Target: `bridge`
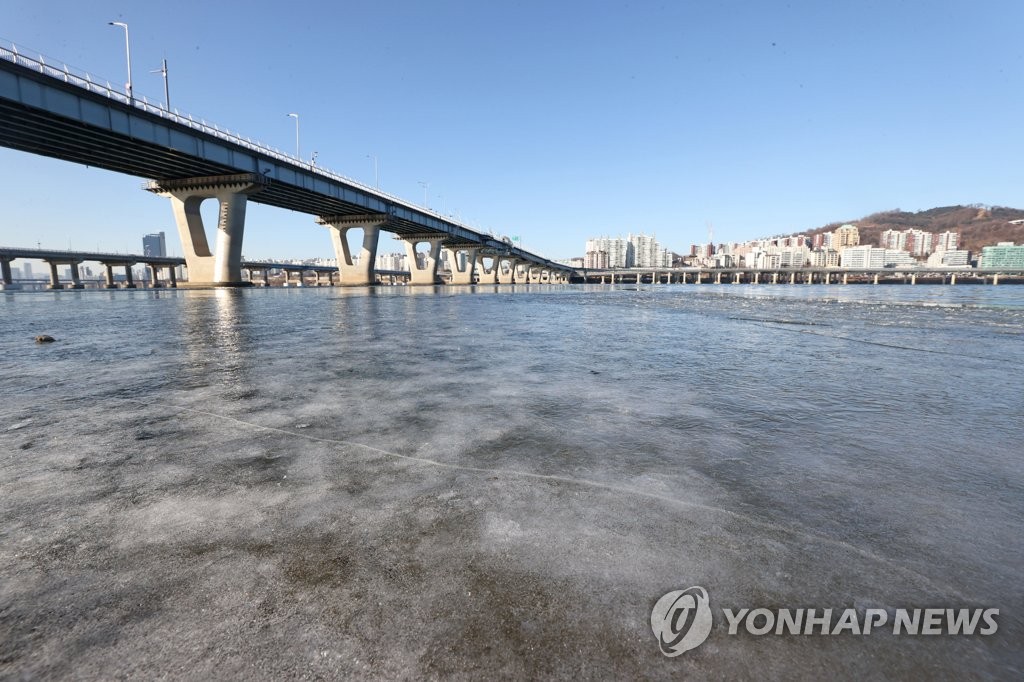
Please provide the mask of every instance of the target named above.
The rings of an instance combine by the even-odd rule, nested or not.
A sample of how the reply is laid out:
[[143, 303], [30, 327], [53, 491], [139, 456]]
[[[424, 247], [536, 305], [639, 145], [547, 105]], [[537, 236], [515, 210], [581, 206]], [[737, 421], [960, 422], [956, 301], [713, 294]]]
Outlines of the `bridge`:
[[994, 269], [943, 267], [852, 269], [829, 267], [774, 268], [770, 269], [738, 268], [682, 267], [678, 268], [622, 268], [577, 270], [576, 277], [586, 283], [613, 284], [620, 283], [741, 284], [795, 284], [904, 283], [909, 284], [926, 283], [941, 283], [954, 285], [958, 282], [990, 283], [994, 285], [1004, 282], [1024, 283], [1024, 268]]
[[[169, 200], [182, 244], [189, 286], [245, 286], [241, 260], [246, 204], [250, 201], [309, 214], [331, 234], [341, 285], [367, 285], [375, 282], [374, 266], [380, 233], [385, 230], [404, 242], [409, 259], [411, 285], [437, 284], [441, 248], [448, 250], [452, 284], [536, 282], [553, 283], [567, 281], [572, 269], [475, 230], [452, 219], [268, 147], [188, 115], [166, 109], [93, 80], [89, 75], [47, 63], [44, 57], [0, 45], [0, 146], [149, 179], [143, 188]], [[219, 203], [216, 244], [209, 244], [199, 205], [211, 198]], [[362, 230], [360, 257], [354, 256], [348, 240], [350, 230]], [[418, 259], [417, 245], [428, 244], [428, 250]]]

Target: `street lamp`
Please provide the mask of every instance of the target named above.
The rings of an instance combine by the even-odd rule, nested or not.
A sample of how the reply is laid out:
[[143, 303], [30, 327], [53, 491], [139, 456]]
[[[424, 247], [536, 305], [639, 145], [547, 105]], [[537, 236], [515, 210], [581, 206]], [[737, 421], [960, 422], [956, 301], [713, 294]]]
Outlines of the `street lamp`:
[[419, 181], [418, 183], [424, 190], [424, 208], [429, 208], [427, 191], [430, 183], [426, 181]]
[[108, 22], [109, 25], [122, 27], [124, 29], [126, 49], [127, 63], [128, 77], [126, 86], [127, 94], [129, 101], [133, 100], [132, 87], [131, 66], [130, 53], [129, 30], [128, 25], [123, 22]]
[[296, 147], [296, 158], [301, 160], [299, 141], [299, 113], [288, 113], [287, 116], [295, 119], [295, 125]]
[[164, 58], [160, 69], [150, 71], [150, 73], [159, 73], [162, 75], [164, 83], [165, 99], [165, 110], [169, 111], [169, 100], [168, 77], [167, 60]]
[[368, 154], [365, 156], [368, 158], [372, 158], [374, 162], [375, 184], [375, 188], [379, 191], [379, 179], [378, 162], [378, 158], [376, 155]]

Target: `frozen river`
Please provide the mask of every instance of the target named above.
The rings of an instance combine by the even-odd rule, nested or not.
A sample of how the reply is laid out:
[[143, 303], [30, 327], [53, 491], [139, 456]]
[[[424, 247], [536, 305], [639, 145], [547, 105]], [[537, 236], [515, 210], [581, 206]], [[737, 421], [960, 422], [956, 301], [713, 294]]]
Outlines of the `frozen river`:
[[[860, 286], [523, 287], [44, 292], [0, 296], [0, 677], [110, 678], [567, 677], [875, 678], [889, 676], [1010, 678], [1024, 669], [1024, 287]], [[993, 635], [754, 635], [742, 628], [731, 636], [720, 608], [831, 609], [999, 608]], [[650, 624], [651, 608], [664, 593], [699, 585], [710, 595], [715, 624], [706, 643], [673, 659], [662, 655]], [[59, 341], [37, 346], [41, 332]]]

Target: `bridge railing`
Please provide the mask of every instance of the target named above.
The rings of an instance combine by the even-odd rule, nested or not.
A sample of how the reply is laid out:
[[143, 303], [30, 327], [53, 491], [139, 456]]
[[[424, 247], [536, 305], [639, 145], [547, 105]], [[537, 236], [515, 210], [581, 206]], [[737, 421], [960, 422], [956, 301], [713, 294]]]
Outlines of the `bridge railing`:
[[[27, 67], [42, 74], [144, 111], [262, 154], [355, 187], [408, 208], [425, 213], [468, 230], [487, 235], [501, 242], [501, 237], [492, 231], [480, 233], [478, 228], [473, 228], [455, 221], [450, 217], [365, 184], [353, 179], [279, 150], [211, 123], [175, 109], [171, 111], [162, 105], [150, 103], [145, 96], [131, 97], [113, 87], [108, 80], [97, 80], [87, 72], [70, 67], [66, 63], [50, 59], [39, 53], [20, 48], [13, 43], [0, 44], [0, 59]], [[539, 257], [544, 258], [541, 254], [533, 254]]]

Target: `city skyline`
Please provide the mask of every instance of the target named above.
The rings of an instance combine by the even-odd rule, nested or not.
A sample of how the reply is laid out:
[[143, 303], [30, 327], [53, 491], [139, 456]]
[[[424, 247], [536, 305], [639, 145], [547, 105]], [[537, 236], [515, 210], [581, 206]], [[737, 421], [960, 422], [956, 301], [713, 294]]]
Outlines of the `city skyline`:
[[[124, 36], [107, 23], [118, 20], [131, 25], [135, 93], [157, 103], [164, 100], [162, 75], [154, 72], [166, 57], [173, 106], [292, 153], [300, 124], [302, 156], [355, 179], [455, 216], [480, 230], [521, 236], [523, 245], [550, 258], [571, 257], [588, 234], [607, 232], [634, 221], [640, 196], [644, 228], [677, 253], [705, 233], [708, 221], [737, 239], [803, 230], [897, 206], [912, 210], [953, 203], [1019, 204], [1019, 180], [1003, 161], [1024, 154], [1024, 143], [1011, 133], [1022, 98], [1022, 59], [1012, 31], [1024, 14], [1015, 2], [958, 3], [939, 9], [925, 2], [826, 7], [806, 2], [729, 9], [669, 7], [648, 3], [599, 12], [579, 3], [501, 7], [403, 3], [340, 9], [264, 6], [246, 15], [241, 39], [218, 30], [236, 10], [203, 4], [204, 22], [193, 22], [190, 4], [172, 7], [56, 2], [45, 11], [27, 5], [5, 12], [4, 38], [117, 84], [125, 80]], [[129, 251], [138, 231], [176, 233], [167, 203], [139, 191], [139, 179], [0, 149], [6, 219], [0, 241], [16, 245], [28, 231], [49, 247], [76, 245]], [[253, 205], [248, 216], [246, 251], [283, 258], [329, 256], [331, 243], [309, 216]], [[380, 49], [377, 31], [351, 31], [344, 45], [308, 39], [331, 23], [389, 27], [388, 49]], [[252, 55], [257, 44], [261, 70], [236, 69], [239, 54]], [[376, 104], [351, 103], [347, 90], [365, 91]], [[999, 106], [975, 106], [982, 93], [996, 93]], [[435, 30], [453, 37], [445, 46], [423, 38]], [[168, 243], [169, 254], [181, 252], [176, 235]]]

